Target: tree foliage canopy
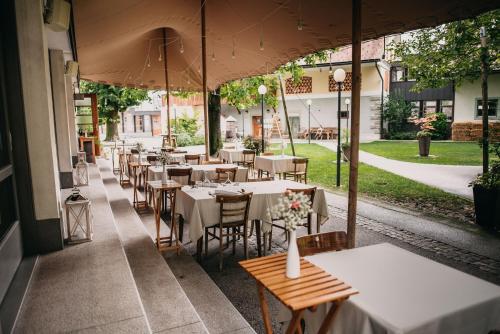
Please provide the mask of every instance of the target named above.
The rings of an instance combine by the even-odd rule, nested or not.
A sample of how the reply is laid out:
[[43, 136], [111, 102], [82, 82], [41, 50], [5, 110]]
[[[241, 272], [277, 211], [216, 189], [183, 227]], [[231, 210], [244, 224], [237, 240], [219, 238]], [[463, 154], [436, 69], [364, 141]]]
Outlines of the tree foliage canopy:
[[[235, 108], [239, 112], [257, 105], [261, 102], [261, 98], [258, 92], [258, 88], [262, 83], [267, 87], [267, 92], [264, 96], [264, 103], [268, 106], [275, 110], [278, 105], [278, 96], [279, 82], [275, 74], [270, 75], [250, 77], [229, 82], [221, 86], [220, 93], [222, 98], [225, 99], [227, 104]], [[301, 81], [304, 71], [298, 60], [287, 63], [279, 68], [278, 72], [284, 74], [290, 74], [296, 84]], [[302, 58], [303, 62], [308, 65], [315, 66], [317, 62], [324, 62], [327, 60], [328, 52], [333, 50], [326, 50], [313, 53]]]
[[97, 96], [99, 117], [108, 123], [111, 122], [116, 122], [118, 118], [118, 112], [124, 112], [129, 107], [139, 105], [142, 101], [149, 100], [149, 98], [146, 90], [140, 89], [121, 87], [114, 86], [82, 80], [80, 83], [80, 91], [83, 93], [95, 93]]
[[402, 65], [408, 68], [409, 78], [417, 80], [412, 90], [419, 91], [428, 88], [436, 88], [443, 87], [452, 82], [458, 85], [465, 81], [472, 81], [480, 78], [480, 54], [481, 50], [480, 37], [480, 27], [484, 26], [488, 37], [489, 65], [491, 70], [500, 68], [500, 32], [499, 26], [500, 10], [495, 10], [470, 19], [453, 22], [430, 28], [418, 30], [410, 33], [410, 38], [390, 46], [396, 57], [401, 59]]

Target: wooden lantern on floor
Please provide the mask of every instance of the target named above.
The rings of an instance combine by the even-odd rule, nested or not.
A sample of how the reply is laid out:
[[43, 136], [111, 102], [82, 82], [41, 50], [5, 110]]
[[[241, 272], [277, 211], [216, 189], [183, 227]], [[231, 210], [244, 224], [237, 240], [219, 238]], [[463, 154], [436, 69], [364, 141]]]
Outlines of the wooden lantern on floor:
[[74, 243], [90, 241], [92, 240], [93, 232], [93, 225], [91, 211], [90, 212], [91, 204], [90, 200], [81, 195], [79, 189], [75, 187], [69, 197], [65, 200], [67, 235], [67, 239], [68, 243]]
[[77, 186], [89, 185], [89, 176], [88, 163], [85, 161], [86, 157], [86, 153], [84, 152], [78, 152], [78, 161], [76, 165], [76, 182]]

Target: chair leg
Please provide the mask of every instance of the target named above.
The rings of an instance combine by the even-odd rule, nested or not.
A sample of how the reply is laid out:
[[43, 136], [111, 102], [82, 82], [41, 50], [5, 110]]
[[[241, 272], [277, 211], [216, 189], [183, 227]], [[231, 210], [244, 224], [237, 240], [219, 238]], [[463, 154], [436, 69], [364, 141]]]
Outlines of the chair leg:
[[266, 256], [267, 250], [267, 234], [265, 233], [263, 233], [263, 256]]
[[311, 214], [308, 214], [307, 221], [307, 225], [308, 235], [312, 234], [312, 219]]
[[224, 230], [221, 226], [220, 230], [219, 241], [219, 270], [222, 271], [223, 265], [223, 230]]
[[208, 232], [208, 228], [205, 228], [205, 255], [207, 258], [208, 254], [208, 236], [209, 238]]
[[251, 223], [250, 228], [250, 232], [248, 234], [249, 237], [251, 237], [253, 233], [254, 227], [254, 220], [252, 220]]
[[247, 222], [245, 222], [244, 225], [243, 244], [244, 242], [244, 253], [245, 259], [248, 259], [248, 237], [246, 232], [247, 230]]
[[236, 243], [236, 227], [233, 227], [232, 230], [232, 254], [235, 255]]

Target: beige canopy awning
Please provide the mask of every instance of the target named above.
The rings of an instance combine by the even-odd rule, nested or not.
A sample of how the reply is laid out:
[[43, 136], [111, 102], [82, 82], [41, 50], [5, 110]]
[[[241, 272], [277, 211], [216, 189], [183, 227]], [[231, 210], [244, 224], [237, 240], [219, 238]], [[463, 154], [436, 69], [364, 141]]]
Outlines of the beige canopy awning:
[[[153, 89], [165, 88], [164, 58], [163, 47], [167, 44], [168, 71], [171, 89], [202, 90], [200, 19], [200, 0], [74, 0], [74, 11], [77, 51], [81, 77], [89, 80], [123, 86], [141, 86]], [[229, 80], [272, 72], [277, 66], [315, 51], [345, 45], [351, 43], [351, 0], [206, 0], [207, 80], [208, 89], [212, 89]], [[494, 0], [449, 0], [445, 1], [425, 0], [416, 1], [386, 0], [364, 0], [362, 4], [362, 39], [366, 40], [473, 16], [496, 7]], [[162, 29], [166, 27], [166, 40]]]

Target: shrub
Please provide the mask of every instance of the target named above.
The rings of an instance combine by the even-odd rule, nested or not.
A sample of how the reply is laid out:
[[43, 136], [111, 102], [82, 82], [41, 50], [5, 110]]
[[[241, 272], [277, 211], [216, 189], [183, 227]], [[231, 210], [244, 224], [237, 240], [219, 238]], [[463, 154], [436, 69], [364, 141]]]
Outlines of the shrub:
[[205, 139], [204, 136], [199, 135], [197, 136], [196, 136], [192, 138], [192, 142], [191, 145], [203, 145], [205, 143]]
[[[256, 154], [260, 154], [258, 153], [262, 152], [261, 143], [261, 139], [257, 138], [255, 138], [249, 135], [250, 136], [245, 137], [243, 141], [243, 144], [246, 149], [249, 149], [257, 151], [256, 152]], [[269, 146], [267, 141], [264, 141], [265, 148], [267, 148]]]
[[432, 139], [436, 139], [441, 140], [448, 138], [448, 127], [447, 116], [443, 113], [436, 113], [436, 118], [435, 120], [431, 122], [431, 124], [434, 129], [432, 133]]
[[176, 138], [177, 142], [177, 146], [180, 147], [188, 146], [192, 145], [192, 137], [187, 133], [178, 133]]
[[406, 132], [396, 132], [391, 134], [387, 139], [396, 140], [414, 140], [416, 137], [417, 133], [414, 131], [408, 131]]
[[412, 107], [410, 103], [406, 101], [401, 97], [396, 95], [389, 95], [384, 103], [383, 118], [388, 124], [388, 137], [391, 137], [393, 133], [404, 132], [408, 124], [408, 119], [412, 113]]
[[195, 136], [200, 127], [198, 123], [199, 113], [194, 113], [193, 117], [189, 117], [186, 113], [184, 113], [179, 117], [177, 117], [177, 121], [175, 125], [175, 130], [176, 134], [187, 133], [191, 138]]

